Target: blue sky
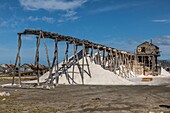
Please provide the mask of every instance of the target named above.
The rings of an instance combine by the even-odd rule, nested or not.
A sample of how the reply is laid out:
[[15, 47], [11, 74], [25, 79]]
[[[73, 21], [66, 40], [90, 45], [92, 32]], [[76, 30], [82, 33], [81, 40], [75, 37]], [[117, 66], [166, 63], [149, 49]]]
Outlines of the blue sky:
[[[14, 63], [17, 51], [17, 32], [21, 32], [25, 29], [41, 29], [43, 30], [71, 36], [82, 39], [90, 40], [90, 41], [113, 47], [122, 50], [133, 52], [137, 45], [145, 41], [150, 41], [152, 38], [153, 43], [160, 47], [161, 53], [161, 57], [158, 59], [170, 59], [170, 0], [0, 0], [0, 39], [1, 37], [0, 46], [0, 63]], [[32, 63], [35, 55], [35, 40], [33, 36], [23, 36], [23, 44], [21, 52], [22, 62]], [[47, 40], [47, 44], [49, 48], [50, 59], [53, 57], [54, 44], [52, 40]], [[43, 45], [41, 45], [41, 62], [45, 62], [45, 55]], [[63, 42], [60, 46], [60, 54], [64, 53], [64, 45]], [[60, 55], [60, 59], [62, 59], [63, 55]]]

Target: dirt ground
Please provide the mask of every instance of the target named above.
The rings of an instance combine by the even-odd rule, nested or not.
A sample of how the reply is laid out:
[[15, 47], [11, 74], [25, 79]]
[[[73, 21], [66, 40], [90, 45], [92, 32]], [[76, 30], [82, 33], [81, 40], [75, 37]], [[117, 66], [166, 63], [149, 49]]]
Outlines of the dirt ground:
[[[57, 113], [92, 113], [90, 112], [97, 113], [170, 113], [170, 86], [97, 86], [75, 85], [60, 85], [53, 89], [41, 88], [36, 89], [34, 88], [4, 88], [0, 87], [0, 92], [9, 92], [11, 96], [0, 96], [0, 113]], [[0, 81], [0, 85], [4, 83], [9, 83], [9, 79], [8, 81], [2, 80], [4, 81]]]

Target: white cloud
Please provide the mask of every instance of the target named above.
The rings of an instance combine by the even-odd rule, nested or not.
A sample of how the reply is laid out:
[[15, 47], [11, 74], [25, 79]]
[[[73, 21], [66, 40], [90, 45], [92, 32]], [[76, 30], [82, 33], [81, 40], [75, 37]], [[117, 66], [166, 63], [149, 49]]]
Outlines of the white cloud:
[[33, 21], [38, 21], [40, 19], [37, 17], [30, 16], [29, 15], [28, 20]]
[[170, 36], [168, 35], [166, 36], [160, 36], [152, 39], [153, 44], [157, 45], [160, 49], [161, 53], [161, 59], [169, 59], [170, 55], [170, 48], [169, 50], [170, 46]]
[[80, 18], [80, 17], [76, 15], [78, 13], [72, 10], [70, 11], [66, 11], [66, 13], [62, 15], [61, 16], [59, 20], [57, 21], [60, 23], [62, 23], [68, 21], [74, 21]]
[[37, 10], [41, 9], [48, 10], [62, 10], [64, 11], [69, 10], [73, 10], [80, 7], [86, 2], [88, 1], [86, 0], [73, 0], [69, 1], [63, 0], [20, 0], [20, 3], [25, 9], [30, 10]]
[[34, 40], [30, 37], [23, 37], [23, 39], [31, 41]]
[[24, 21], [24, 19], [18, 18], [17, 19], [14, 15], [13, 17], [8, 19], [0, 18], [0, 27], [5, 27], [9, 28], [10, 27], [14, 28], [20, 24], [20, 23]]
[[77, 12], [70, 10], [72, 11], [67, 11], [66, 14], [62, 15], [64, 17], [72, 17], [76, 15], [77, 13]]
[[28, 20], [33, 21], [41, 21], [46, 22], [52, 24], [55, 22], [55, 19], [51, 17], [43, 16], [44, 17], [39, 17], [35, 16], [37, 17], [31, 16], [30, 17], [29, 15]]
[[23, 34], [22, 38], [23, 40], [32, 41], [33, 41], [35, 37], [31, 36], [25, 36], [27, 35], [24, 36]]
[[52, 24], [55, 22], [55, 19], [51, 17], [48, 17], [44, 16], [43, 18], [42, 16], [42, 21]]
[[159, 23], [170, 23], [170, 20], [166, 19], [155, 19], [157, 20], [152, 20], [152, 22]]
[[165, 45], [170, 46], [170, 36], [158, 36], [160, 37], [153, 38], [153, 43], [157, 45]]
[[[68, 21], [74, 21], [80, 18], [81, 17], [77, 16], [77, 12], [75, 11], [76, 9], [81, 7], [83, 4], [87, 2], [87, 0], [20, 0], [20, 4], [27, 10], [36, 10], [43, 9], [49, 11], [55, 11], [53, 10], [63, 11], [65, 12], [61, 12], [66, 14], [60, 14], [60, 17], [58, 21], [60, 23]], [[29, 20], [33, 21], [37, 21], [39, 20], [44, 21], [50, 23], [54, 23], [55, 21], [55, 19], [51, 17], [41, 17], [43, 18], [34, 17], [30, 16], [29, 19]]]
[[106, 6], [102, 8], [100, 8], [90, 11], [90, 13], [101, 13], [109, 11], [119, 10], [128, 8], [133, 7], [139, 6], [141, 4], [133, 4], [127, 3], [129, 4], [124, 4], [112, 5]]

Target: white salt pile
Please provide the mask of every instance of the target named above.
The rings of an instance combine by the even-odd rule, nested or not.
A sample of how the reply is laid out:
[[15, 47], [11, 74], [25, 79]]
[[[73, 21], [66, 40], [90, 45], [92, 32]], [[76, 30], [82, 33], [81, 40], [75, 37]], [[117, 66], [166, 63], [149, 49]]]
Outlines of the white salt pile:
[[[103, 69], [100, 65], [96, 64], [91, 62], [89, 57], [88, 56], [88, 60], [91, 76], [91, 78], [89, 74], [88, 73], [87, 75], [88, 71], [86, 60], [84, 60], [85, 64], [84, 69], [86, 72], [84, 72], [83, 81], [82, 83], [82, 78], [79, 71], [78, 67], [75, 65], [74, 82], [70, 79], [70, 80], [67, 79], [65, 74], [62, 74], [59, 78], [59, 84], [69, 84], [69, 80], [72, 85], [72, 83], [75, 84], [82, 84], [84, 82], [85, 85], [131, 85], [134, 83], [132, 82], [131, 82], [126, 79], [121, 77], [116, 74], [113, 73], [115, 72], [111, 72], [108, 70]], [[39, 82], [45, 82], [48, 77], [49, 73], [48, 71], [47, 73], [46, 73], [42, 76], [41, 76], [39, 80], [41, 81]], [[68, 69], [68, 72], [71, 78], [72, 78], [72, 74], [73, 66], [72, 67]], [[36, 83], [37, 81], [35, 80], [33, 81], [27, 81], [27, 83]], [[82, 64], [82, 59], [78, 62], [81, 64]], [[61, 62], [60, 66], [62, 64]], [[53, 72], [54, 74], [54, 69]]]
[[10, 96], [10, 93], [6, 92], [0, 92], [0, 96]]
[[[108, 70], [103, 69], [100, 65], [95, 64], [89, 61], [91, 60], [88, 58], [89, 65], [91, 76], [91, 77], [86, 73], [84, 71], [84, 84], [91, 85], [129, 85], [133, 84], [133, 83], [121, 77], [120, 77], [112, 72], [111, 72]], [[78, 84], [82, 84], [82, 79], [81, 77], [78, 69], [76, 65], [75, 68], [75, 72], [76, 72], [74, 76], [74, 81]], [[69, 84], [68, 80], [67, 80], [65, 75], [62, 75], [59, 79], [59, 84]], [[87, 72], [88, 72], [88, 69], [86, 65], [85, 67], [84, 67]], [[72, 70], [72, 66], [69, 70], [70, 73]], [[80, 64], [82, 64], [82, 60], [80, 60]], [[72, 75], [72, 73], [69, 74]], [[86, 62], [84, 63], [86, 64]]]
[[161, 76], [170, 76], [170, 73], [166, 71], [166, 70], [161, 67]]

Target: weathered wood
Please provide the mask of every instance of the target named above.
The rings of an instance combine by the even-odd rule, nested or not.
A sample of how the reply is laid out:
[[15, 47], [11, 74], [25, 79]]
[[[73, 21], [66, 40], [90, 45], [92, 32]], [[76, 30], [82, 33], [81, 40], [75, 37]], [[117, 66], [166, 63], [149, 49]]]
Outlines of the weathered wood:
[[68, 60], [68, 54], [69, 46], [69, 42], [67, 42], [66, 45], [65, 60], [65, 64], [64, 62], [65, 70], [65, 74], [67, 79], [70, 85], [71, 83], [68, 76], [69, 76], [68, 71], [67, 63], [68, 64], [69, 63]]
[[115, 51], [115, 57], [114, 68], [114, 72], [116, 75], [117, 63], [117, 51]]
[[73, 85], [74, 81], [73, 82], [74, 78], [75, 66], [76, 62], [76, 58], [77, 48], [75, 40], [73, 43], [74, 45], [74, 52], [73, 63], [74, 61], [72, 72], [73, 72], [72, 75], [72, 80], [73, 78], [72, 83]]
[[21, 73], [20, 68], [21, 60], [20, 53], [22, 41], [20, 34], [19, 37], [18, 36], [19, 40], [18, 54], [18, 68], [19, 80], [19, 84], [21, 87]]
[[113, 69], [113, 52], [114, 51], [110, 50], [110, 70], [112, 73]]
[[[15, 77], [16, 69], [18, 65], [18, 61], [20, 60], [20, 51], [22, 42], [21, 38], [21, 34], [18, 34], [18, 50], [15, 63], [15, 69], [13, 73], [12, 86], [15, 82]], [[18, 72], [19, 72], [19, 71], [18, 70]]]
[[97, 51], [98, 49], [97, 60], [97, 64], [101, 65], [101, 62], [100, 51], [98, 47]]
[[82, 47], [83, 50], [82, 55], [82, 72], [81, 70], [82, 74], [82, 84], [84, 84], [84, 62], [85, 50], [85, 44], [83, 42]]
[[55, 42], [55, 49], [54, 58], [56, 59], [55, 62], [55, 77], [56, 85], [58, 85], [59, 79], [58, 68], [59, 70], [58, 59], [58, 39], [56, 37]]
[[[52, 81], [52, 72], [54, 64], [53, 64], [51, 68], [51, 65], [48, 53], [48, 47], [47, 47], [45, 39], [43, 33], [41, 31], [41, 36], [43, 39], [44, 46], [45, 48], [47, 61], [49, 70], [49, 79], [50, 77]], [[53, 81], [49, 82], [52, 83], [52, 82]]]
[[37, 67], [37, 85], [39, 85], [39, 75], [40, 77], [39, 72], [39, 49], [40, 43], [41, 33], [38, 38], [37, 36], [36, 50], [35, 61], [34, 65]]
[[105, 69], [106, 62], [106, 58], [105, 53], [106, 55], [106, 49], [104, 49], [103, 52], [103, 66], [101, 66]]
[[87, 56], [87, 51], [85, 51], [85, 56], [87, 67], [89, 76], [92, 77], [91, 74], [88, 61]]

